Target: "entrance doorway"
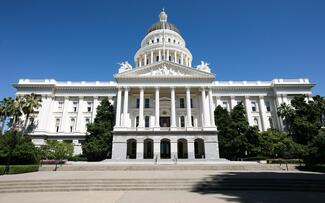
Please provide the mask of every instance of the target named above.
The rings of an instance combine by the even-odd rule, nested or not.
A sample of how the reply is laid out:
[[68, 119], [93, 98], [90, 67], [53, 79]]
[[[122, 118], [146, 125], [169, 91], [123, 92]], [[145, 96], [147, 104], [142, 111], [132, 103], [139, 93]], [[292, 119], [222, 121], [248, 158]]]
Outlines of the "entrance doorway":
[[170, 127], [170, 117], [160, 117], [160, 127]]
[[204, 159], [205, 157], [205, 155], [204, 140], [199, 138], [197, 139], [195, 139], [194, 144], [195, 158], [198, 159]]
[[147, 159], [153, 159], [154, 156], [153, 151], [153, 140], [148, 138], [149, 139], [145, 139], [144, 142], [144, 157], [142, 158]]
[[171, 157], [170, 141], [169, 139], [162, 139], [160, 145], [160, 153], [161, 153], [160, 155], [161, 159], [170, 159]]
[[128, 140], [127, 141], [127, 159], [136, 159], [136, 147], [137, 143], [135, 139], [130, 139]]
[[187, 159], [188, 157], [187, 141], [186, 139], [179, 139], [177, 143], [178, 158], [181, 159]]

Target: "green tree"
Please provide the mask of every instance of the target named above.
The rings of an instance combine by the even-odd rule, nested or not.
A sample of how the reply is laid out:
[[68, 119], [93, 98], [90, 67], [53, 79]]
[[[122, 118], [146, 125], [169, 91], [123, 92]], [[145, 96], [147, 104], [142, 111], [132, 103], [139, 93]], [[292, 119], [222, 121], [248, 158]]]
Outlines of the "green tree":
[[26, 115], [25, 118], [24, 126], [23, 128], [23, 132], [26, 133], [27, 126], [30, 116], [30, 114], [34, 113], [35, 109], [36, 109], [42, 106], [41, 105], [42, 100], [40, 96], [32, 93], [33, 94], [25, 95], [24, 98], [25, 100], [23, 105], [22, 108], [23, 113]]
[[82, 145], [83, 153], [87, 158], [88, 161], [99, 161], [107, 158], [108, 154], [110, 154], [112, 146], [112, 132], [115, 122], [114, 109], [107, 98], [106, 98], [101, 101], [101, 104], [97, 108], [97, 112], [96, 117], [93, 123], [87, 125], [87, 133], [85, 141]]
[[60, 142], [61, 141], [52, 140], [48, 141], [47, 142], [47, 146], [42, 149], [47, 151], [45, 153], [47, 157], [45, 158], [49, 159], [62, 160], [72, 157], [73, 153], [73, 147], [72, 143]]
[[246, 117], [246, 113], [243, 105], [240, 103], [234, 107], [234, 108], [230, 113], [225, 109], [218, 105], [215, 111], [215, 116], [216, 124], [218, 128], [218, 135], [220, 152], [220, 156], [227, 159], [236, 160], [243, 157], [248, 156], [254, 156], [258, 151], [258, 130], [254, 127], [250, 127]]
[[304, 162], [309, 165], [316, 164], [320, 164], [325, 163], [325, 130], [321, 130], [318, 135], [313, 138], [310, 142], [307, 147], [307, 154], [304, 158]]
[[304, 151], [303, 146], [294, 142], [292, 138], [285, 133], [279, 131], [274, 129], [270, 129], [268, 130], [260, 133], [259, 138], [260, 154], [265, 157], [276, 158], [298, 158], [302, 156]]

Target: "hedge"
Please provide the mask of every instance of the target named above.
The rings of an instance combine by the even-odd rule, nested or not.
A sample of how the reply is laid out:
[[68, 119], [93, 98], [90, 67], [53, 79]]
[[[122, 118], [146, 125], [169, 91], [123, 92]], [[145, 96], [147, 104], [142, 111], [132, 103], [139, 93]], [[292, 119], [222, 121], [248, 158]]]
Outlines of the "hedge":
[[302, 164], [303, 162], [302, 160], [298, 159], [268, 159], [267, 162], [269, 164]]
[[22, 173], [35, 172], [39, 170], [39, 165], [11, 165], [9, 169], [9, 174], [18, 174]]
[[0, 165], [0, 175], [3, 175], [5, 171], [5, 168], [7, 167]]

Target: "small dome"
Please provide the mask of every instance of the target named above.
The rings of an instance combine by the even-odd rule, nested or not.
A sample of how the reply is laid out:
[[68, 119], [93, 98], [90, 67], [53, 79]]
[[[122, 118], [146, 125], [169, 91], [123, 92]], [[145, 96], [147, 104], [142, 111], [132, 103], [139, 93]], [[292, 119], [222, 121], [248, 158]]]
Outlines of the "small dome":
[[177, 27], [172, 24], [173, 23], [165, 22], [158, 22], [154, 24], [148, 29], [147, 34], [153, 31], [161, 29], [165, 29], [163, 28], [167, 29], [177, 32], [179, 35], [180, 33], [180, 32]]
[[176, 26], [171, 23], [167, 22], [167, 15], [164, 10], [164, 9], [160, 12], [159, 17], [159, 19], [160, 21], [154, 24], [148, 29], [147, 34], [153, 31], [161, 29], [167, 29], [177, 32], [179, 35], [180, 33], [180, 32], [177, 28]]

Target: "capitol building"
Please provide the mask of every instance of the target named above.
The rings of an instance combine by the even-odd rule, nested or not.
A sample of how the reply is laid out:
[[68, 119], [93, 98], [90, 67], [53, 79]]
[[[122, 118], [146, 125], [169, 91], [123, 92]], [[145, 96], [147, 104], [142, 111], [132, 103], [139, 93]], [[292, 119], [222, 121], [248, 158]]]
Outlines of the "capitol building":
[[86, 134], [86, 124], [93, 122], [96, 115], [96, 109], [102, 98], [108, 98], [113, 105], [116, 113], [116, 123], [113, 131], [112, 160], [121, 161], [151, 159], [160, 159], [219, 160], [218, 139], [218, 129], [215, 124], [214, 111], [218, 104], [229, 111], [241, 102], [245, 107], [249, 124], [258, 127], [261, 132], [271, 128], [283, 130], [283, 121], [277, 115], [277, 108], [283, 103], [289, 103], [294, 96], [304, 94], [310, 99], [312, 95], [311, 89], [314, 85], [310, 83], [308, 79], [274, 79], [270, 81], [219, 81], [211, 70], [208, 63], [203, 62], [196, 66], [192, 65], [193, 56], [188, 49], [179, 29], [167, 20], [167, 15], [164, 10], [160, 12], [158, 22], [152, 25], [141, 42], [141, 46], [135, 54], [133, 67], [127, 62], [122, 62], [114, 75], [114, 81], [73, 82], [69, 81], [57, 81], [53, 79], [36, 80], [28, 79], [21, 79], [14, 86], [17, 91], [16, 96], [33, 93], [42, 95], [42, 107], [38, 110], [34, 121], [37, 125], [31, 136], [34, 144], [38, 146], [46, 144], [46, 140], [60, 140], [73, 143], [75, 155], [82, 153], [81, 146]]

